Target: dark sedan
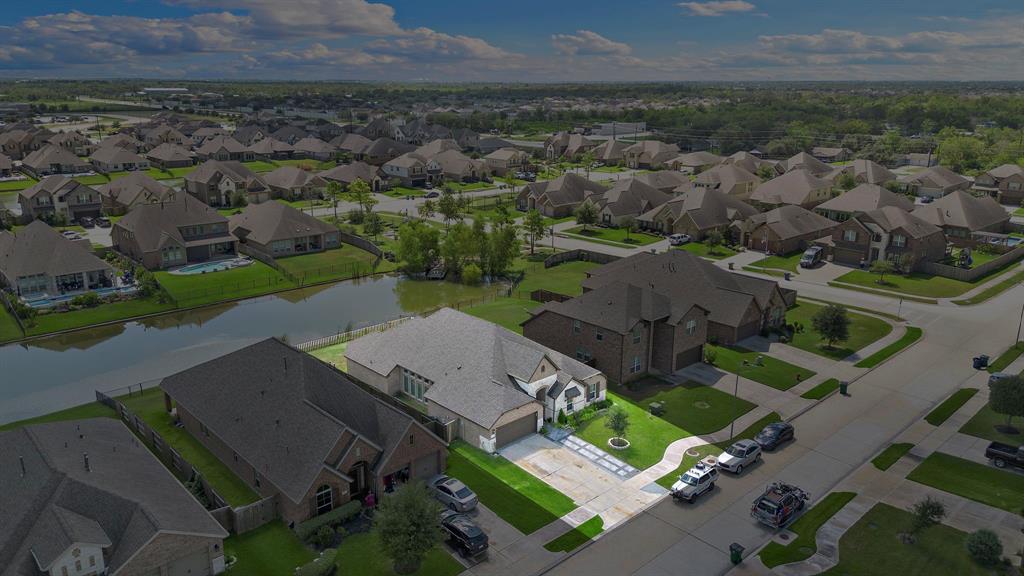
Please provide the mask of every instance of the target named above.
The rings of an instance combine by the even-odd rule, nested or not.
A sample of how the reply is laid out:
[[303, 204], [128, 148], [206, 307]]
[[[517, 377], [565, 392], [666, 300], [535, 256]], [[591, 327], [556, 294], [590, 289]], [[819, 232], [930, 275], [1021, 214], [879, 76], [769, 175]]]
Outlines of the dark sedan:
[[448, 537], [449, 543], [457, 550], [460, 555], [465, 558], [478, 556], [485, 553], [489, 546], [489, 538], [470, 517], [464, 514], [448, 510], [441, 514], [441, 524]]
[[754, 439], [764, 450], [773, 450], [783, 443], [794, 439], [794, 429], [792, 425], [786, 422], [776, 422], [769, 424], [756, 435]]

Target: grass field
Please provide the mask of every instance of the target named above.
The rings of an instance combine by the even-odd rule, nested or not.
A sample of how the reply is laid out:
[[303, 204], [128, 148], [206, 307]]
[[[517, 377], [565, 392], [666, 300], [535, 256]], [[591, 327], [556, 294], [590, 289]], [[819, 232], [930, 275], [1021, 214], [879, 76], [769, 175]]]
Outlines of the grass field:
[[914, 447], [914, 444], [908, 443], [895, 443], [890, 445], [872, 460], [873, 465], [878, 469], [884, 471], [888, 469]]
[[315, 553], [303, 545], [292, 532], [280, 521], [275, 521], [242, 535], [233, 535], [224, 541], [225, 554], [237, 556], [237, 562], [231, 569], [229, 574], [252, 576], [276, 576], [293, 573], [296, 568], [309, 562], [316, 557]]
[[59, 313], [54, 313], [36, 316], [32, 324], [26, 327], [28, 335], [33, 336], [121, 320], [128, 318], [169, 311], [175, 308], [173, 303], [161, 303], [154, 297], [150, 298], [141, 298], [101, 304], [96, 307]]
[[806, 351], [837, 360], [842, 359], [886, 336], [893, 330], [889, 323], [877, 318], [847, 311], [850, 321], [848, 339], [829, 349], [813, 327], [813, 316], [826, 306], [807, 302], [800, 302], [786, 312], [786, 318], [789, 323], [800, 323], [805, 327], [802, 332], [794, 334], [791, 345]]
[[570, 552], [596, 536], [603, 531], [604, 525], [602, 518], [599, 516], [596, 516], [584, 522], [578, 526], [559, 536], [544, 545], [545, 549], [554, 552]]
[[786, 529], [796, 534], [796, 538], [783, 545], [773, 541], [768, 543], [761, 551], [759, 555], [761, 560], [767, 567], [772, 568], [778, 565], [801, 561], [810, 557], [817, 549], [815, 537], [819, 528], [855, 497], [856, 493], [846, 492], [834, 492], [827, 495], [819, 502], [809, 509]]
[[7, 192], [24, 190], [34, 185], [38, 181], [29, 177], [16, 180], [10, 180], [0, 181], [0, 192]]
[[1011, 421], [1012, 425], [1018, 429], [1018, 433], [1010, 434], [996, 428], [996, 426], [1005, 426], [1007, 422], [1007, 416], [994, 412], [987, 403], [958, 431], [976, 437], [1012, 445], [1019, 445], [1024, 443], [1024, 435], [1020, 431], [1024, 426], [1024, 420], [1016, 418]]
[[922, 328], [908, 326], [904, 334], [900, 339], [865, 358], [854, 365], [857, 367], [863, 367], [870, 368], [878, 365], [916, 342], [923, 334]]
[[834, 378], [830, 378], [812, 388], [801, 395], [802, 398], [814, 400], [819, 400], [830, 394], [839, 387], [839, 380]]
[[750, 264], [751, 267], [776, 269], [795, 273], [799, 273], [799, 263], [802, 253], [799, 252], [795, 254], [787, 256], [779, 256], [777, 255], [769, 256], [761, 260], [756, 261]]
[[991, 466], [974, 462], [939, 452], [934, 452], [913, 470], [906, 478], [916, 482], [1016, 514], [1024, 508], [1024, 476], [1012, 472], [1000, 470]]
[[272, 171], [278, 168], [277, 164], [265, 161], [258, 160], [254, 161], [243, 162], [244, 165], [252, 171], [257, 173], [268, 172]]
[[631, 232], [624, 228], [606, 228], [589, 226], [585, 230], [583, 226], [577, 226], [564, 231], [562, 233], [570, 236], [592, 241], [604, 242], [629, 246], [642, 246], [654, 243], [663, 239], [661, 237], [634, 231]]
[[[802, 381], [815, 375], [814, 371], [800, 367], [761, 353], [748, 350], [740, 347], [715, 345], [707, 344], [705, 349], [714, 350], [715, 360], [714, 365], [723, 370], [735, 374], [739, 372], [742, 377], [755, 381], [780, 390], [787, 390]], [[763, 357], [763, 365], [759, 366], [754, 365], [758, 356]], [[749, 362], [747, 366], [742, 365], [743, 361]]]
[[[396, 574], [391, 561], [382, 551], [378, 538], [372, 533], [358, 533], [345, 537], [338, 549], [336, 563], [338, 576], [392, 576]], [[429, 551], [424, 558], [419, 569], [407, 576], [454, 576], [463, 572], [465, 568], [441, 545]], [[280, 574], [289, 574], [292, 572], [280, 572]]]
[[321, 360], [331, 364], [342, 370], [347, 370], [347, 361], [345, 357], [345, 352], [349, 342], [343, 342], [337, 344], [310, 351], [311, 355]]
[[967, 282], [928, 274], [914, 273], [906, 275], [886, 275], [883, 284], [878, 284], [878, 275], [867, 271], [855, 270], [838, 277], [836, 281], [865, 287], [899, 292], [914, 296], [930, 298], [951, 298], [959, 296], [1003, 272], [1010, 266], [1017, 264], [1011, 263], [986, 274], [971, 282]]
[[930, 412], [930, 413], [923, 419], [934, 426], [939, 426], [944, 422], [979, 391], [975, 388], [962, 388], [955, 392]]
[[738, 253], [734, 250], [722, 245], [712, 248], [701, 242], [691, 242], [676, 248], [690, 252], [698, 256], [714, 260], [718, 260], [730, 257]]
[[582, 294], [582, 282], [586, 276], [586, 272], [600, 266], [594, 263], [581, 261], [574, 261], [565, 263], [546, 269], [539, 264], [528, 267], [524, 279], [517, 287], [517, 292], [528, 293], [539, 289], [543, 289], [572, 296]]
[[205, 305], [227, 300], [257, 296], [276, 291], [295, 287], [294, 283], [279, 272], [261, 262], [255, 261], [247, 266], [204, 274], [175, 275], [165, 271], [155, 272], [156, 279], [180, 306], [194, 306]]
[[[849, 285], [838, 282], [829, 281], [826, 285], [830, 286], [870, 294], [884, 296], [892, 298], [901, 298], [905, 300], [935, 305], [939, 302], [936, 299], [913, 296], [905, 294], [901, 295], [890, 292], [852, 285]], [[750, 267], [744, 267], [745, 269]]]
[[[297, 279], [300, 285], [305, 285], [322, 282], [343, 280], [372, 273], [377, 262], [377, 257], [368, 252], [350, 245], [343, 244], [341, 248], [314, 253], [276, 259], [279, 266]], [[380, 261], [387, 268], [392, 267], [390, 262]]]
[[520, 323], [530, 318], [529, 310], [537, 307], [541, 304], [531, 300], [519, 298], [498, 298], [498, 299], [467, 308], [464, 312], [502, 326], [516, 333], [523, 333]]
[[15, 317], [8, 311], [6, 307], [0, 307], [0, 343], [18, 340], [25, 337]]

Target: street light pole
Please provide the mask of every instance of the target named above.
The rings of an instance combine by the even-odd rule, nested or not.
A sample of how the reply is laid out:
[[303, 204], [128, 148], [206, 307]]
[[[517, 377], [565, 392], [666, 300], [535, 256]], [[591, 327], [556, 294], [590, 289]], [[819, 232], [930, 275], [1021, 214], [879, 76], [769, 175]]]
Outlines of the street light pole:
[[1022, 305], [1021, 317], [1019, 323], [1018, 329], [1017, 336], [1015, 343], [1020, 341], [1020, 337], [1021, 333], [1022, 325], [1024, 325], [1024, 305]]

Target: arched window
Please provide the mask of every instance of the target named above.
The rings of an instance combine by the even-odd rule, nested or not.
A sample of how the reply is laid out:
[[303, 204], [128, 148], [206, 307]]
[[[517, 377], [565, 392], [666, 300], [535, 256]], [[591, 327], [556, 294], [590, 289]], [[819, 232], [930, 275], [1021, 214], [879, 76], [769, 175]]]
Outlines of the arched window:
[[315, 498], [316, 514], [318, 515], [323, 514], [332, 510], [333, 506], [332, 488], [328, 485], [322, 485], [316, 490]]

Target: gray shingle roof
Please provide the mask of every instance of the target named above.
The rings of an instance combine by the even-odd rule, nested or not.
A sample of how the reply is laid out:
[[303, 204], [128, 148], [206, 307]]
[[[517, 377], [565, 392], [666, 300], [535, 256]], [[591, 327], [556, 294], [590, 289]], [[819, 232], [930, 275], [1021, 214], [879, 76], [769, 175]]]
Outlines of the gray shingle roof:
[[347, 185], [359, 179], [370, 184], [378, 174], [379, 168], [362, 162], [354, 162], [350, 164], [340, 165], [320, 173], [319, 175], [326, 180], [332, 180]]
[[632, 215], [637, 216], [651, 209], [665, 204], [671, 196], [635, 178], [629, 178], [617, 182], [608, 190], [591, 198], [598, 205], [601, 210], [607, 210], [615, 216]]
[[265, 245], [275, 241], [328, 233], [338, 231], [334, 226], [280, 202], [272, 201], [246, 206], [242, 212], [231, 216], [229, 226], [232, 233], [239, 238], [243, 237], [239, 229], [245, 230], [244, 238]]
[[137, 164], [145, 162], [145, 159], [133, 152], [117, 146], [100, 147], [90, 155], [89, 159], [93, 161], [110, 164], [117, 163], [132, 163]]
[[690, 182], [689, 176], [679, 171], [667, 170], [660, 170], [636, 174], [632, 177], [636, 180], [652, 187], [666, 193], [670, 193], [676, 188], [681, 185]]
[[47, 192], [56, 197], [63, 199], [69, 194], [82, 192], [92, 194], [95, 190], [65, 175], [52, 175], [44, 178], [32, 186], [19, 192], [19, 198], [31, 199], [40, 192]]
[[865, 212], [888, 206], [893, 206], [908, 211], [913, 209], [914, 205], [913, 201], [901, 194], [897, 194], [877, 185], [865, 183], [861, 184], [850, 190], [817, 206], [816, 209], [850, 213]]
[[792, 205], [784, 205], [769, 211], [754, 215], [746, 221], [750, 230], [762, 224], [766, 225], [783, 240], [810, 234], [819, 233], [823, 234], [837, 225], [837, 223], [800, 206]]
[[1007, 222], [1010, 216], [991, 196], [976, 197], [962, 190], [957, 190], [929, 204], [921, 205], [912, 212], [913, 215], [939, 227], [944, 227], [948, 226], [964, 228], [974, 231], [982, 230], [1002, 222]]
[[192, 161], [196, 155], [193, 152], [181, 146], [171, 143], [162, 143], [146, 153], [146, 157], [152, 161], [165, 162], [175, 162]]
[[809, 197], [812, 192], [832, 187], [829, 182], [818, 177], [807, 170], [798, 168], [763, 183], [751, 193], [751, 200], [767, 204], [784, 204], [801, 205], [809, 202]]
[[592, 194], [602, 193], [607, 189], [600, 184], [574, 173], [566, 173], [553, 180], [541, 182], [534, 182], [527, 185], [528, 194], [539, 199], [546, 196], [553, 206], [560, 206], [578, 204]]
[[804, 169], [813, 174], [819, 176], [831, 172], [833, 167], [805, 152], [800, 152], [781, 163], [786, 173], [798, 169]]
[[671, 211], [674, 221], [684, 214], [688, 214], [701, 231], [728, 225], [737, 220], [743, 220], [758, 213], [757, 209], [737, 198], [724, 193], [716, 189], [700, 188], [687, 190], [678, 196], [670, 200], [662, 206], [654, 209], [642, 215], [639, 220], [651, 221], [659, 214], [666, 210]]
[[40, 274], [52, 276], [101, 270], [112, 271], [111, 266], [94, 255], [86, 243], [76, 243], [66, 238], [42, 221], [36, 220], [17, 232], [4, 231], [0, 232], [0, 269], [10, 278]]
[[160, 183], [144, 172], [137, 171], [122, 177], [117, 178], [96, 188], [100, 195], [125, 206], [132, 206], [141, 202], [152, 203], [172, 200], [175, 196], [174, 190]]
[[886, 206], [879, 209], [865, 212], [860, 218], [873, 222], [884, 230], [888, 232], [901, 228], [910, 238], [923, 238], [933, 234], [942, 234], [941, 228], [895, 206]]
[[184, 246], [185, 241], [178, 229], [183, 226], [214, 224], [227, 222], [227, 218], [202, 202], [187, 194], [178, 194], [174, 202], [139, 204], [113, 226], [121, 227], [133, 233], [141, 250], [145, 252], [154, 252], [172, 241], [175, 245]]

